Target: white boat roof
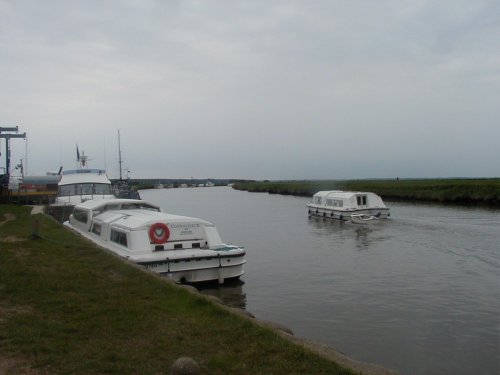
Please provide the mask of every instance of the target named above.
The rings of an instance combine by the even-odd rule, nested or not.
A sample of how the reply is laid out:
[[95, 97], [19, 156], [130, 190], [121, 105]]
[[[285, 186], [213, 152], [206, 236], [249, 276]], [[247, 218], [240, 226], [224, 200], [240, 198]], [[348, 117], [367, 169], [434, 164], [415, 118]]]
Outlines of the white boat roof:
[[125, 210], [107, 211], [99, 215], [96, 219], [109, 223], [113, 222], [115, 226], [121, 227], [130, 230], [140, 229], [153, 223], [160, 222], [168, 222], [168, 224], [198, 224], [212, 226], [213, 224], [204, 220], [197, 218], [169, 214], [161, 212], [144, 210]]
[[106, 209], [111, 210], [118, 210], [122, 208], [120, 207], [126, 206], [130, 207], [135, 205], [137, 209], [138, 208], [146, 206], [150, 206], [154, 208], [159, 210], [160, 206], [150, 202], [142, 200], [136, 199], [103, 199], [99, 200], [88, 200], [77, 205], [76, 207], [81, 208], [88, 210], [102, 210]]
[[92, 183], [111, 184], [104, 170], [80, 170], [78, 171], [68, 171], [62, 175], [59, 185], [75, 184], [88, 183]]
[[342, 199], [348, 199], [356, 195], [363, 194], [376, 195], [376, 194], [369, 192], [344, 191], [337, 190], [333, 190], [331, 191], [320, 191], [313, 195], [315, 196], [328, 197], [334, 197]]
[[74, 207], [77, 208], [95, 211], [105, 211], [98, 214], [97, 219], [106, 222], [114, 222], [114, 223], [131, 230], [141, 228], [154, 222], [185, 223], [198, 223], [209, 226], [214, 226], [209, 222], [198, 218], [176, 215], [152, 210], [147, 208], [161, 209], [158, 205], [143, 200], [129, 199], [102, 199], [100, 200], [88, 200]]

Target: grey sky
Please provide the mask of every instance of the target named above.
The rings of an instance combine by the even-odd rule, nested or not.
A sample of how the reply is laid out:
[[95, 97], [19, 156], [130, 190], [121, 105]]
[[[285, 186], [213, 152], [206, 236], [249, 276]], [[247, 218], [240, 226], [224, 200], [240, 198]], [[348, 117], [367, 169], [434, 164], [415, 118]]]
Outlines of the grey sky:
[[[121, 130], [123, 158], [132, 178], [162, 177], [167, 178], [205, 177], [262, 179], [424, 177], [491, 177], [500, 175], [500, 2], [487, 0], [271, 1], [144, 1], [0, 1], [0, 126], [16, 126], [28, 134], [28, 173], [36, 176], [63, 166], [67, 169], [75, 167], [76, 144], [91, 157], [91, 167], [107, 167], [110, 177], [118, 177], [117, 130]], [[24, 140], [11, 140], [13, 164], [26, 157]], [[0, 167], [5, 166], [3, 140]]]

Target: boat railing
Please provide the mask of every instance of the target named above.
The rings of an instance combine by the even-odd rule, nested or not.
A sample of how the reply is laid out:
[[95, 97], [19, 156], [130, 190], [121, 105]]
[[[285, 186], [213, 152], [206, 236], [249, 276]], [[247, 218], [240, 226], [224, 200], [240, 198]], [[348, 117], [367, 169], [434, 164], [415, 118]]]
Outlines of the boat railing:
[[100, 175], [104, 175], [106, 173], [105, 170], [101, 169], [75, 169], [73, 170], [68, 170], [62, 171], [62, 174], [65, 175], [75, 174], [86, 173], [95, 173]]

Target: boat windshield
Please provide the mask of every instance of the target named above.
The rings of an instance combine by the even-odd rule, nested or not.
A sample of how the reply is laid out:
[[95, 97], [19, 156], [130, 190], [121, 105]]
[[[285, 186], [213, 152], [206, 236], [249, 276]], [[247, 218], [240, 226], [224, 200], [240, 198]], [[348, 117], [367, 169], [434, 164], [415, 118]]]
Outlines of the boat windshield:
[[121, 209], [142, 209], [149, 210], [153, 211], [160, 212], [160, 209], [158, 207], [150, 205], [146, 203], [131, 203], [133, 204], [126, 203], [128, 204], [123, 204], [121, 205]]
[[58, 195], [61, 196], [84, 195], [112, 195], [111, 188], [111, 184], [99, 183], [81, 183], [77, 184], [73, 184], [63, 185], [59, 186], [59, 190]]
[[145, 202], [140, 202], [128, 203], [118, 202], [114, 203], [108, 203], [93, 210], [93, 216], [96, 216], [106, 211], [121, 210], [143, 209], [157, 212], [161, 212], [160, 208], [149, 204]]

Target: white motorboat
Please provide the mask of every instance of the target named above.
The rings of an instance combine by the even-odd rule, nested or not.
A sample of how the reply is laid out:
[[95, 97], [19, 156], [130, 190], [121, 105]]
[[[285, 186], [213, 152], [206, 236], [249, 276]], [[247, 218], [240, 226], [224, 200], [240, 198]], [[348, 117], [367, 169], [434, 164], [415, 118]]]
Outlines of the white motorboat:
[[309, 215], [325, 217], [343, 220], [353, 220], [352, 215], [368, 215], [363, 217], [355, 216], [354, 220], [358, 219], [360, 220], [365, 219], [369, 216], [380, 219], [387, 218], [390, 214], [389, 209], [384, 203], [381, 197], [371, 192], [356, 192], [333, 190], [335, 191], [321, 191], [314, 194], [312, 201], [307, 205]]
[[188, 283], [214, 281], [222, 283], [226, 280], [240, 277], [244, 272], [243, 267], [245, 263], [245, 250], [241, 247], [230, 245], [223, 243], [215, 226], [210, 222], [200, 219], [163, 213], [158, 206], [142, 200], [128, 199], [112, 199], [108, 200], [90, 200], [75, 206], [72, 214], [65, 224], [93, 242], [129, 260], [158, 273], [163, 274], [177, 282], [184, 282]]
[[116, 198], [137, 199], [141, 199], [139, 193], [136, 189], [136, 188], [131, 185], [128, 180], [118, 180], [113, 184], [112, 189], [113, 194]]
[[104, 170], [96, 169], [77, 169], [73, 170], [63, 171], [61, 178], [58, 184], [58, 193], [55, 202], [56, 205], [68, 205], [73, 206], [87, 200], [106, 199], [110, 199], [114, 198], [111, 187], [111, 183]]
[[82, 150], [81, 155], [77, 148], [77, 160], [79, 164], [79, 169], [63, 171], [58, 185], [58, 192], [54, 206], [65, 206], [63, 205], [73, 206], [87, 200], [108, 199], [114, 198], [111, 187], [111, 183], [106, 174], [105, 170], [101, 169], [90, 169], [87, 165], [88, 158]]

